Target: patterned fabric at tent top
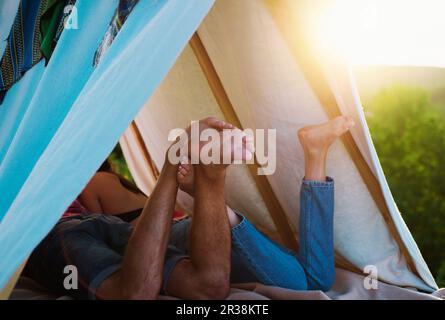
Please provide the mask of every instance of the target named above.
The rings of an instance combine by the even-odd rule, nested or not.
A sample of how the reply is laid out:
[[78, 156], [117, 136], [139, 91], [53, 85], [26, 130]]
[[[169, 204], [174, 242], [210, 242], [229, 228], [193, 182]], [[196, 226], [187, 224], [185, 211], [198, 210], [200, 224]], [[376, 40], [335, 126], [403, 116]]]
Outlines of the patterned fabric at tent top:
[[[25, 73], [43, 58], [48, 62], [60, 36], [63, 27], [64, 9], [67, 4], [74, 4], [76, 0], [21, 0], [18, 4], [18, 9], [15, 16], [14, 22], [9, 31], [4, 53], [2, 50], [0, 66], [0, 105], [9, 87], [22, 78]], [[9, 9], [11, 15], [16, 11]], [[6, 28], [3, 28], [2, 32], [6, 32]]]
[[40, 49], [41, 42], [40, 23], [42, 14], [46, 11], [47, 0], [38, 1], [32, 0], [21, 0], [14, 23], [11, 28], [8, 39], [8, 44], [1, 60], [0, 67], [0, 105], [7, 90], [17, 81], [22, 77], [24, 73], [37, 63], [42, 57]]
[[96, 68], [103, 56], [109, 48], [120, 30], [133, 9], [140, 0], [120, 0], [118, 7], [114, 16], [113, 17], [109, 27], [100, 45], [95, 54], [93, 64]]
[[43, 13], [41, 21], [41, 30], [42, 34], [41, 45], [41, 51], [43, 56], [46, 60], [47, 64], [57, 44], [59, 38], [64, 29], [65, 18], [71, 13], [70, 6], [74, 6], [76, 1], [74, 0], [47, 0], [48, 2], [46, 11]]

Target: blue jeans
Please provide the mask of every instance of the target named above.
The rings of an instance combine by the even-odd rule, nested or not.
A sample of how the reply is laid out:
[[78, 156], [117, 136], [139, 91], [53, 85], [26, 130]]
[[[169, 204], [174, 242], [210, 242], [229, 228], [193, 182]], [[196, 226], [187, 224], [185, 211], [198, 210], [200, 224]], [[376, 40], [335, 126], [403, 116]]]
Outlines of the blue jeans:
[[[297, 290], [316, 290], [329, 291], [335, 279], [333, 238], [334, 181], [328, 177], [326, 182], [303, 181], [300, 194], [300, 247], [299, 254], [286, 248], [270, 239], [260, 232], [244, 216], [238, 225], [232, 228], [231, 279], [232, 283], [258, 282], [263, 284]], [[183, 258], [187, 258], [187, 242], [190, 219], [186, 219], [172, 226], [170, 243], [176, 252], [168, 250], [164, 272], [164, 287], [168, 279], [170, 273], [178, 261]]]
[[303, 181], [301, 189], [300, 201], [299, 254], [280, 245], [271, 240], [258, 231], [245, 219], [237, 226], [232, 229], [232, 282], [241, 282], [254, 281], [269, 285], [282, 287], [295, 290], [318, 290], [327, 291], [332, 287], [335, 277], [333, 238], [334, 185], [332, 178], [327, 178], [327, 182]]

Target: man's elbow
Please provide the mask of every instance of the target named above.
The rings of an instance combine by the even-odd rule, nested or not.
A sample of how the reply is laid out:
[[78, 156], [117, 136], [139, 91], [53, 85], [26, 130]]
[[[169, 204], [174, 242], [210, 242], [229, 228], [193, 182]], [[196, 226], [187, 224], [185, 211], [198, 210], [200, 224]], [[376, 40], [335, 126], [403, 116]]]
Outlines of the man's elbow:
[[221, 273], [215, 273], [204, 275], [201, 279], [199, 287], [200, 295], [199, 299], [212, 300], [222, 300], [226, 299], [229, 294], [230, 290], [230, 276], [223, 272], [219, 272]]
[[155, 300], [157, 299], [161, 289], [161, 279], [158, 277], [154, 277], [149, 280], [145, 281], [137, 281], [131, 286], [128, 282], [124, 282], [124, 278], [120, 278], [119, 285], [118, 284], [119, 292], [119, 298], [117, 299], [124, 300]]
[[126, 289], [122, 290], [119, 299], [124, 300], [156, 300], [158, 297], [159, 292], [159, 288], [149, 286], [139, 289]]

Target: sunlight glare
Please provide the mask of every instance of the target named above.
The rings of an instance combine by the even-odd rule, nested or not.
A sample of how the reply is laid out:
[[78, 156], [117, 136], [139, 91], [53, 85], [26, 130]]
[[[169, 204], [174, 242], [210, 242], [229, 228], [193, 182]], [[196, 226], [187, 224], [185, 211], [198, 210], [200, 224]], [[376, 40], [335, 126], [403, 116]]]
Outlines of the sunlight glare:
[[445, 67], [445, 0], [332, 0], [329, 6], [321, 18], [320, 36], [326, 47], [334, 48], [352, 64], [414, 65], [433, 66]]

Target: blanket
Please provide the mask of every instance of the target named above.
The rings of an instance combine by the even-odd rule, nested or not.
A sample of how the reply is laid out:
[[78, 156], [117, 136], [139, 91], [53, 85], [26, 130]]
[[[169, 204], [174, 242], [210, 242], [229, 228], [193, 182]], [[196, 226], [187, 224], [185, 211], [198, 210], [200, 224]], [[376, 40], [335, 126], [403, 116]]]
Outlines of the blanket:
[[[379, 281], [376, 289], [366, 289], [364, 285], [365, 277], [342, 269], [336, 268], [337, 275], [335, 284], [331, 290], [325, 293], [320, 291], [296, 291], [283, 288], [264, 285], [257, 283], [233, 284], [227, 300], [438, 300], [445, 299], [445, 288], [438, 290], [432, 294], [426, 294], [410, 288], [404, 288], [384, 283]], [[61, 296], [50, 292], [33, 281], [29, 278], [21, 277], [12, 293], [10, 299], [15, 300], [62, 300], [73, 299], [69, 296]], [[178, 298], [170, 296], [164, 296], [160, 295], [159, 300], [169, 300]]]

